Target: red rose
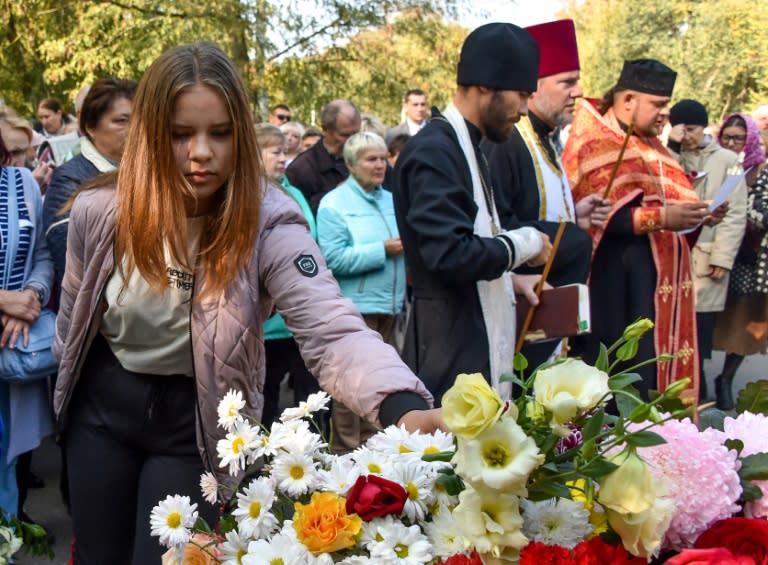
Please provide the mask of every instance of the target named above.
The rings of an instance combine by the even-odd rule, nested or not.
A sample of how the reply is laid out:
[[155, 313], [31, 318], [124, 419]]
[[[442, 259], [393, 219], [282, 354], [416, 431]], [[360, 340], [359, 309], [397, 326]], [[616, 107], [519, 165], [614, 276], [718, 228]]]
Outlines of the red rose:
[[402, 486], [398, 484], [375, 475], [359, 476], [356, 482], [347, 494], [346, 509], [348, 513], [356, 513], [365, 521], [369, 521], [375, 518], [393, 514], [400, 514], [409, 495]]
[[722, 548], [711, 548], [707, 549], [686, 549], [679, 554], [666, 561], [664, 565], [754, 565], [754, 561], [750, 558], [742, 556], [736, 558], [728, 549]]
[[726, 548], [736, 557], [746, 557], [751, 558], [755, 565], [768, 565], [768, 521], [760, 519], [754, 519], [737, 517], [721, 520], [712, 525], [709, 529], [699, 536], [694, 547], [698, 549], [717, 548]]

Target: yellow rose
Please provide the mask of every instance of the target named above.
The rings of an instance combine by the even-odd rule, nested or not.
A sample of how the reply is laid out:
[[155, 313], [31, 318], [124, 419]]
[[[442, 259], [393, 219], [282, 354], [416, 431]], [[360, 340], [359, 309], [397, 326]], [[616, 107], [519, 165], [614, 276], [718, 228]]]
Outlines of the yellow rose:
[[495, 489], [503, 489], [508, 493], [524, 495], [527, 480], [532, 471], [544, 462], [544, 457], [540, 454], [536, 444], [512, 418], [506, 416], [473, 439], [458, 438], [458, 447], [453, 459], [456, 466], [456, 473], [476, 487], [485, 486]]
[[535, 401], [544, 406], [552, 415], [551, 425], [556, 428], [572, 420], [580, 413], [594, 408], [609, 391], [608, 377], [606, 373], [575, 359], [568, 359], [563, 362], [542, 370], [537, 373], [534, 385], [535, 395]]
[[468, 485], [466, 489], [459, 494], [459, 503], [453, 511], [453, 516], [465, 538], [479, 553], [498, 558], [513, 560], [517, 558], [519, 550], [527, 545], [528, 540], [522, 533], [523, 520], [519, 511], [519, 498], [504, 492], [486, 489], [476, 489]]
[[294, 505], [295, 510], [293, 526], [297, 533], [297, 538], [314, 554], [337, 551], [354, 546], [356, 542], [355, 537], [361, 529], [362, 521], [357, 514], [346, 514], [346, 500], [331, 492], [314, 492], [309, 504], [305, 505], [298, 502]]
[[447, 426], [456, 436], [470, 439], [476, 436], [491, 426], [499, 419], [504, 407], [504, 403], [498, 393], [490, 387], [488, 383], [480, 373], [458, 375], [454, 384], [442, 397], [442, 416]]
[[617, 469], [603, 478], [598, 495], [598, 501], [605, 509], [624, 514], [638, 514], [650, 510], [656, 501], [656, 497], [653, 477], [648, 466], [636, 453], [633, 449], [628, 449], [610, 458], [610, 462], [620, 465]]
[[675, 503], [671, 500], [659, 497], [655, 499], [652, 507], [644, 512], [633, 514], [624, 514], [610, 510], [607, 511], [608, 522], [613, 530], [619, 535], [626, 550], [632, 554], [646, 559], [657, 554], [675, 511]]

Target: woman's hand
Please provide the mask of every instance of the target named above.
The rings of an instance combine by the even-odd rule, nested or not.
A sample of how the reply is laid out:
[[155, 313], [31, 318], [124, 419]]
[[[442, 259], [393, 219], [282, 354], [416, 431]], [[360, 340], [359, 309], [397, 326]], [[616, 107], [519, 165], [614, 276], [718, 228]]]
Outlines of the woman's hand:
[[712, 265], [710, 265], [709, 272], [707, 276], [714, 281], [718, 281], [724, 278], [729, 271], [724, 268]]
[[402, 255], [404, 251], [401, 239], [399, 237], [390, 239], [384, 241], [384, 247], [386, 256], [397, 256]]
[[31, 290], [25, 290], [23, 291], [0, 291], [0, 311], [4, 314], [30, 323], [36, 321], [40, 314], [41, 310], [41, 305], [35, 292]]
[[403, 424], [408, 432], [412, 432], [420, 431], [423, 433], [431, 433], [439, 429], [446, 432], [449, 431], [445, 423], [442, 418], [442, 408], [437, 408], [428, 410], [413, 410], [404, 414], [397, 423], [398, 427]]
[[1, 318], [2, 322], [2, 333], [0, 336], [0, 348], [4, 348], [7, 346], [13, 349], [17, 347], [19, 336], [23, 337], [23, 344], [26, 348], [29, 344], [29, 334], [30, 322], [13, 317], [7, 314], [3, 314]]

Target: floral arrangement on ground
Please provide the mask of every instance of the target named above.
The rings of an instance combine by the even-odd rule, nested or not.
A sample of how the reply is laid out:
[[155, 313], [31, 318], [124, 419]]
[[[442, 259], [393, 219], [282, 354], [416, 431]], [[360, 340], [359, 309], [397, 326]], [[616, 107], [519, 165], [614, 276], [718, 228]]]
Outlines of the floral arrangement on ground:
[[[245, 404], [241, 393], [231, 390], [219, 404], [219, 425], [227, 432], [216, 447], [225, 478], [207, 472], [200, 480], [205, 503], [219, 506], [219, 520], [211, 527], [199, 518], [197, 506], [186, 496], [170, 495], [152, 510], [151, 530], [168, 549], [162, 563], [245, 565], [432, 565], [533, 564], [628, 565], [653, 561], [670, 565], [699, 564], [768, 565], [768, 451], [767, 382], [754, 383], [741, 393], [738, 417], [714, 418], [716, 426], [701, 430], [693, 420], [695, 409], [680, 400], [691, 381], [683, 378], [644, 402], [633, 385], [640, 378], [634, 371], [655, 359], [632, 365], [641, 338], [654, 324], [642, 319], [626, 329], [620, 341], [603, 348], [594, 367], [570, 358], [540, 367], [527, 377], [525, 358], [515, 358], [515, 372], [503, 378], [517, 388], [515, 401], [504, 401], [480, 374], [460, 375], [443, 398], [443, 418], [451, 433], [416, 434], [394, 426], [383, 430], [351, 454], [334, 455], [314, 425], [313, 415], [328, 408], [329, 397], [321, 392], [285, 412], [269, 431], [240, 414]], [[229, 487], [246, 473], [242, 488]]]

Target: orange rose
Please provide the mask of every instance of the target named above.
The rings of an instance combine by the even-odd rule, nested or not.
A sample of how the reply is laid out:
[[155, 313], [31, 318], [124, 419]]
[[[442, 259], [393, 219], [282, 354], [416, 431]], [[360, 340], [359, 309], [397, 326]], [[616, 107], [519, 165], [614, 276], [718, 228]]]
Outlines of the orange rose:
[[[195, 534], [186, 546], [184, 550], [183, 559], [180, 565], [217, 565], [221, 562], [216, 559], [219, 555], [218, 547], [211, 542], [217, 542], [216, 538], [203, 534]], [[169, 549], [162, 557], [161, 565], [177, 565], [176, 557], [174, 549]]]
[[345, 499], [330, 492], [314, 492], [309, 504], [294, 503], [295, 512], [293, 525], [297, 533], [298, 539], [314, 554], [337, 551], [354, 546], [356, 542], [355, 537], [361, 529], [362, 519], [355, 514], [347, 514]]

